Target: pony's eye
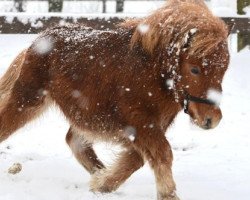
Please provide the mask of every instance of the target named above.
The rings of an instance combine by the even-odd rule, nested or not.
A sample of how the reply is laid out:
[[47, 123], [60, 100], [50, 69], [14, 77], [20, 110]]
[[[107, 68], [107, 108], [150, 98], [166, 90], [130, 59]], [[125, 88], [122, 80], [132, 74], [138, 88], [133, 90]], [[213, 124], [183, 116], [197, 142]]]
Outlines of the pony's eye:
[[200, 73], [200, 69], [197, 67], [192, 67], [191, 69], [191, 73], [195, 75], [201, 74]]

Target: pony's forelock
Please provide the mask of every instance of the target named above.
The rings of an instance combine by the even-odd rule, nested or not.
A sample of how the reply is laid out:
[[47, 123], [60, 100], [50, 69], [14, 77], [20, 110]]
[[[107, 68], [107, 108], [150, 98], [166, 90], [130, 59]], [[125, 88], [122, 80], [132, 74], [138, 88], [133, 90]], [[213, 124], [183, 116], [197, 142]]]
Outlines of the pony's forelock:
[[[122, 27], [126, 27], [134, 30], [131, 42], [131, 48], [138, 44], [142, 46], [147, 52], [152, 53], [158, 48], [162, 49], [171, 48], [176, 48], [177, 52], [184, 50], [189, 54], [199, 57], [206, 55], [209, 53], [220, 43], [227, 40], [228, 32], [228, 28], [222, 20], [214, 16], [204, 4], [198, 3], [203, 1], [187, 0], [180, 0], [172, 1], [170, 0], [165, 6], [157, 10], [149, 16], [144, 18], [128, 20], [121, 24]], [[138, 27], [142, 25], [148, 26], [148, 31], [142, 32]]]

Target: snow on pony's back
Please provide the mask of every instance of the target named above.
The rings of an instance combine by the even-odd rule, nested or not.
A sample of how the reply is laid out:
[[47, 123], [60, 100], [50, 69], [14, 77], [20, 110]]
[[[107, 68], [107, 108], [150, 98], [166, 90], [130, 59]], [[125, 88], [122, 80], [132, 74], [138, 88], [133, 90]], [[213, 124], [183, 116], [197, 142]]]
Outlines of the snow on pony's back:
[[41, 34], [35, 42], [34, 45], [34, 49], [37, 53], [42, 54], [46, 54], [50, 52], [53, 48], [54, 43], [58, 42], [59, 41], [63, 42], [66, 44], [64, 48], [68, 49], [67, 45], [75, 45], [80, 43], [91, 48], [92, 48], [94, 44], [93, 41], [96, 41], [103, 37], [104, 41], [108, 36], [113, 34], [117, 34], [118, 33], [114, 30], [98, 30], [91, 28], [93, 27], [88, 27], [82, 24], [71, 24], [59, 25], [52, 28], [47, 29], [43, 32]]

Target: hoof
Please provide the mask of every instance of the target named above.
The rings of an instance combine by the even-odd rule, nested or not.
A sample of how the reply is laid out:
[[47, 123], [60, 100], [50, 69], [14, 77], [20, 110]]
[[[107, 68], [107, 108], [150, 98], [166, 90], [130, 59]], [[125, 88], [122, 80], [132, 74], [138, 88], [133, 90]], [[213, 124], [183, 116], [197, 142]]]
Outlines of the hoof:
[[180, 199], [176, 194], [174, 191], [173, 193], [168, 195], [158, 194], [157, 199], [158, 200], [180, 200]]
[[113, 192], [118, 188], [117, 183], [108, 177], [108, 174], [106, 170], [104, 169], [102, 170], [100, 170], [93, 174], [90, 183], [90, 191], [91, 191], [95, 193], [109, 193]]

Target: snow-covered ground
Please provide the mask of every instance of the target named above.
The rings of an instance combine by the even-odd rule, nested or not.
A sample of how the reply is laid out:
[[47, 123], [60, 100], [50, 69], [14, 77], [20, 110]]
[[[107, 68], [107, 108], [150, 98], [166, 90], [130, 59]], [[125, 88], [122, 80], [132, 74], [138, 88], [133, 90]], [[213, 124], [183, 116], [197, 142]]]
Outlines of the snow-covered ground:
[[[224, 115], [222, 122], [216, 129], [209, 131], [203, 131], [190, 124], [188, 116], [181, 113], [177, 118], [175, 123], [170, 129], [167, 134], [174, 150], [174, 162], [173, 169], [179, 195], [182, 200], [249, 200], [250, 192], [250, 95], [250, 51], [246, 49], [239, 53], [233, 53], [230, 67], [224, 79], [224, 91], [223, 100], [221, 105]], [[92, 194], [88, 188], [89, 175], [76, 161], [66, 144], [64, 139], [68, 128], [67, 122], [57, 109], [52, 108], [39, 119], [20, 130], [8, 140], [0, 144], [0, 200], [45, 200], [49, 199], [58, 200], [149, 200], [155, 199], [155, 185], [153, 175], [148, 165], [138, 171], [115, 193], [108, 195]], [[29, 45], [36, 35], [2, 35], [0, 37], [0, 74], [2, 75], [18, 52]], [[100, 157], [110, 164], [118, 148], [105, 144], [95, 146]], [[8, 174], [8, 168], [15, 162], [21, 163], [23, 168], [19, 174], [14, 175]]]

